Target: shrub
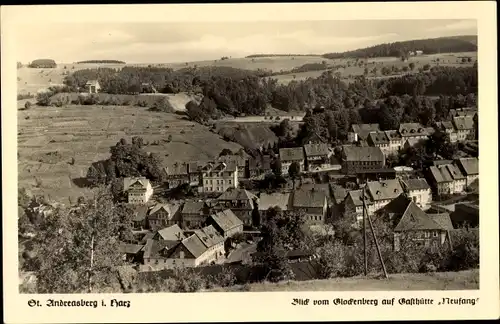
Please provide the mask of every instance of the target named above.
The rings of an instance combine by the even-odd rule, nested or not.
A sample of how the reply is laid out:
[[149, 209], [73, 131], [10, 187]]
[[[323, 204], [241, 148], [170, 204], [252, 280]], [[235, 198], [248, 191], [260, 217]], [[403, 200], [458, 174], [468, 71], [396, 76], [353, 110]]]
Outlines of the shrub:
[[27, 110], [31, 108], [32, 104], [30, 101], [27, 101], [24, 106], [25, 109]]
[[142, 107], [147, 107], [148, 105], [148, 103], [144, 100], [138, 100], [137, 102], [137, 106]]
[[190, 268], [186, 268], [182, 269], [174, 269], [173, 284], [170, 291], [175, 292], [196, 292], [203, 288], [206, 284], [204, 280], [199, 273], [194, 270]]
[[50, 92], [41, 92], [37, 94], [36, 99], [37, 105], [42, 106], [49, 106], [50, 104], [50, 99], [52, 95], [52, 93]]

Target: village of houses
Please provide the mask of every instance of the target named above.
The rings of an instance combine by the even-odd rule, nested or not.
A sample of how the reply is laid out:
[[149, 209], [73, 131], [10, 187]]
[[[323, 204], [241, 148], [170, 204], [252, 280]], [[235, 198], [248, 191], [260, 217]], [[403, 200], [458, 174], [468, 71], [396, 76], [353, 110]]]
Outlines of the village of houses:
[[[241, 182], [272, 173], [271, 157], [265, 155], [258, 158], [245, 158], [239, 155], [224, 155], [209, 163], [194, 162], [165, 166], [166, 188], [174, 188], [182, 184], [188, 184], [205, 198], [165, 202], [156, 199], [155, 190], [146, 178], [124, 178], [124, 187], [129, 203], [136, 207], [133, 220], [135, 241], [124, 242], [121, 246], [124, 259], [146, 271], [239, 262], [255, 252], [259, 234], [253, 215], [257, 212], [264, 220], [267, 209], [277, 206], [283, 210], [301, 211], [311, 228], [320, 228], [333, 220], [350, 214], [354, 225], [362, 222], [364, 209], [370, 217], [383, 212], [399, 216], [400, 222], [394, 226], [394, 248], [398, 249], [398, 235], [403, 232], [411, 232], [414, 239], [425, 246], [446, 244], [449, 231], [458, 226], [478, 227], [478, 200], [445, 203], [436, 201], [442, 195], [465, 197], [471, 192], [477, 193], [479, 174], [478, 158], [466, 157], [455, 160], [437, 160], [419, 173], [406, 166], [387, 167], [386, 157], [406, 147], [420, 145], [436, 130], [445, 133], [452, 142], [478, 141], [475, 125], [478, 109], [466, 108], [451, 111], [449, 121], [439, 123], [430, 129], [416, 123], [401, 124], [398, 130], [381, 131], [378, 124], [352, 125], [348, 143], [335, 149], [318, 137], [301, 147], [279, 149], [281, 172], [288, 182], [274, 191], [254, 192], [242, 188]], [[288, 170], [293, 163], [300, 165], [300, 181], [289, 179]], [[289, 257], [312, 258], [313, 254], [297, 252]], [[235, 241], [230, 239], [240, 232], [250, 239]], [[328, 175], [328, 181], [318, 181], [318, 175]]]

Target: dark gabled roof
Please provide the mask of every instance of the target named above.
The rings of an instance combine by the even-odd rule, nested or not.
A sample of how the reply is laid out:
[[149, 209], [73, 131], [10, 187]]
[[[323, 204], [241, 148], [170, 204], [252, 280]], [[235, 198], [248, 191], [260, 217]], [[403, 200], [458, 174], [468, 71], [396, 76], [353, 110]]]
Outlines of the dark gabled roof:
[[205, 206], [205, 204], [204, 202], [192, 201], [186, 201], [183, 206], [182, 213], [189, 214], [199, 214], [201, 210], [202, 211]]
[[452, 230], [454, 229], [449, 213], [440, 213], [438, 214], [429, 214], [428, 216], [430, 217], [444, 229], [447, 230]]
[[207, 249], [199, 237], [195, 234], [194, 234], [184, 240], [180, 243], [196, 258], [200, 257]]
[[137, 183], [141, 185], [144, 189], [146, 189], [149, 183], [149, 181], [147, 178], [143, 177], [128, 177], [123, 179], [124, 183], [124, 191], [127, 191], [131, 186], [136, 184]]
[[358, 135], [361, 139], [366, 140], [370, 132], [376, 131], [380, 131], [380, 127], [379, 124], [353, 124], [351, 128], [354, 133], [358, 134]]
[[370, 132], [368, 136], [368, 140], [375, 145], [386, 144], [390, 143], [389, 142], [389, 139], [384, 131], [377, 131], [373, 132]]
[[211, 224], [210, 226], [200, 229], [194, 230], [194, 234], [198, 236], [207, 249], [208, 248], [209, 248], [220, 243], [224, 241], [224, 239], [215, 229]]
[[443, 121], [441, 122], [436, 122], [436, 125], [438, 129], [447, 130], [454, 130], [454, 127], [452, 122], [450, 121]]
[[142, 244], [146, 244], [148, 240], [153, 239], [153, 238], [155, 235], [155, 233], [148, 231], [142, 238], [140, 242], [138, 243]]
[[399, 133], [403, 136], [421, 136], [428, 135], [428, 133], [426, 129], [422, 124], [418, 123], [401, 123], [399, 129]]
[[479, 174], [479, 163], [477, 158], [476, 157], [473, 157], [469, 158], [462, 158], [458, 159], [457, 164], [462, 171], [464, 171], [465, 175], [475, 175]]
[[472, 116], [459, 116], [453, 118], [453, 122], [457, 130], [464, 130], [473, 129], [474, 127], [474, 120]]
[[336, 203], [339, 204], [344, 201], [348, 194], [347, 190], [341, 186], [334, 183], [330, 183], [330, 190]]
[[391, 180], [375, 181], [371, 181], [367, 182], [367, 188], [371, 196], [374, 201], [380, 200], [384, 200], [393, 199], [397, 197], [404, 192], [398, 179], [389, 179]]
[[430, 167], [430, 171], [432, 175], [437, 183], [446, 182], [450, 182], [456, 180], [460, 180], [465, 178], [462, 174], [458, 168], [451, 164], [443, 164], [445, 165], [433, 166]]
[[304, 153], [302, 147], [294, 147], [292, 148], [281, 148], [279, 151], [280, 160], [283, 161], [299, 161], [304, 159]]
[[290, 193], [272, 193], [270, 194], [262, 193], [259, 198], [258, 208], [262, 211], [265, 211], [272, 207], [278, 206], [281, 210], [288, 210], [290, 205]]
[[397, 232], [425, 230], [446, 230], [443, 226], [438, 223], [429, 216], [410, 199], [404, 195], [401, 194], [376, 213], [386, 213], [395, 218], [391, 221], [395, 221], [397, 224], [393, 230]]
[[321, 156], [327, 156], [329, 153], [329, 149], [327, 144], [323, 143], [309, 143], [311, 144], [306, 144], [304, 145], [304, 149], [306, 157]]
[[148, 206], [144, 205], [135, 205], [134, 208], [134, 215], [132, 219], [133, 221], [138, 222], [142, 221], [146, 218], [148, 210]]
[[144, 245], [135, 244], [131, 244], [123, 242], [120, 242], [119, 247], [120, 253], [132, 254], [136, 254], [140, 252], [144, 247]]
[[430, 187], [426, 180], [423, 178], [419, 178], [415, 179], [407, 179], [401, 180], [402, 186], [407, 190], [425, 190], [430, 189]]
[[150, 218], [154, 218], [156, 213], [160, 211], [160, 210], [164, 210], [167, 212], [169, 220], [173, 219], [178, 213], [180, 206], [179, 204], [159, 204], [159, 203], [155, 205], [149, 210], [148, 217]]
[[220, 200], [228, 201], [237, 200], [245, 200], [252, 201], [257, 197], [246, 189], [233, 188], [229, 188], [229, 189], [220, 195], [217, 199]]
[[[161, 241], [150, 239], [148, 239], [144, 247], [144, 253], [143, 257], [146, 258], [156, 258], [161, 257], [166, 258], [166, 255], [165, 255], [169, 247], [169, 242], [167, 241]], [[166, 252], [165, 253], [165, 254], [161, 254], [162, 251]]]
[[243, 225], [243, 222], [229, 209], [225, 209], [227, 210], [220, 211], [210, 216], [217, 225], [225, 232], [236, 227]]
[[[363, 199], [362, 201], [363, 194], [362, 196], [363, 190], [361, 189], [357, 190], [353, 190], [348, 192], [347, 197], [351, 197], [350, 198], [353, 202], [354, 206], [359, 207], [359, 206], [363, 206]], [[365, 204], [368, 205], [373, 204], [373, 200], [370, 195], [366, 191], [365, 194]]]
[[386, 130], [385, 133], [388, 139], [391, 140], [400, 140], [402, 138], [401, 136], [397, 130]]
[[343, 150], [347, 161], [364, 161], [368, 162], [377, 161], [384, 161], [385, 158], [383, 153], [379, 147], [368, 147], [370, 146], [363, 147], [344, 145]]
[[239, 167], [245, 167], [246, 163], [246, 158], [239, 155], [225, 155], [218, 157], [217, 161], [228, 163], [234, 163]]
[[207, 165], [203, 166], [202, 171], [205, 172], [233, 172], [237, 171], [237, 167], [236, 163], [235, 163], [216, 162], [218, 163], [208, 163]]
[[182, 229], [176, 224], [175, 225], [167, 227], [162, 229], [157, 232], [163, 240], [170, 241], [179, 241], [185, 238], [185, 236]]
[[293, 207], [305, 207], [320, 208], [324, 207], [326, 200], [327, 202], [327, 197], [324, 191], [320, 191], [316, 189], [310, 190], [306, 190], [301, 189], [295, 190], [292, 194], [293, 196], [292, 201]]

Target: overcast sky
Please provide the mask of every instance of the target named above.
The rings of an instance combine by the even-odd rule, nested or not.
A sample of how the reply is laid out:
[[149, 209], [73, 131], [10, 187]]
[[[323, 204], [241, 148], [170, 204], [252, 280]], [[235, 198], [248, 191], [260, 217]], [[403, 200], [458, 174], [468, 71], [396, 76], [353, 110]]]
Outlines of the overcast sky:
[[340, 52], [383, 43], [405, 40], [461, 35], [477, 35], [477, 25], [475, 20], [360, 20], [354, 21], [243, 22], [197, 23], [106, 23], [82, 24], [74, 23], [42, 24], [40, 20], [34, 25], [18, 28], [16, 41], [18, 61], [27, 62], [37, 58], [51, 58], [60, 63], [70, 63], [82, 60], [95, 59], [114, 59], [132, 63], [161, 63], [211, 60], [226, 56], [239, 57], [259, 53], [286, 53], [305, 54], [309, 53], [322, 54], [328, 52]]

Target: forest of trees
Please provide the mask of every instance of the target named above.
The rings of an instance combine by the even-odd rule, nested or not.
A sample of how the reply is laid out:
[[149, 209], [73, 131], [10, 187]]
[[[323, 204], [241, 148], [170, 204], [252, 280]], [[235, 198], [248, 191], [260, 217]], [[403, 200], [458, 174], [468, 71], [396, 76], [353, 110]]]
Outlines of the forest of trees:
[[52, 59], [36, 59], [29, 64], [28, 67], [33, 68], [53, 68], [57, 67], [57, 66], [56, 62]]
[[410, 51], [422, 50], [424, 54], [448, 53], [457, 52], [468, 52], [477, 51], [477, 46], [475, 42], [477, 41], [477, 36], [464, 36], [460, 37], [446, 37], [429, 39], [415, 40], [383, 44], [341, 53], [328, 53], [323, 55], [323, 57], [331, 59], [348, 58], [360, 58], [383, 57], [400, 57], [404, 56]]
[[298, 56], [296, 57], [307, 56], [321, 56], [317, 54], [252, 54], [254, 55], [249, 55], [244, 58], [255, 58], [274, 57], [293, 57]]
[[126, 64], [126, 62], [117, 60], [86, 60], [77, 62], [75, 63], [79, 64]]
[[145, 143], [141, 137], [132, 137], [132, 143], [128, 143], [125, 139], [121, 139], [116, 145], [110, 148], [111, 156], [106, 160], [95, 162], [88, 169], [86, 178], [91, 186], [107, 185], [112, 183], [117, 179], [128, 177], [133, 177], [142, 176], [154, 181], [160, 181], [162, 176], [160, 158], [155, 154], [148, 154], [142, 148]]

